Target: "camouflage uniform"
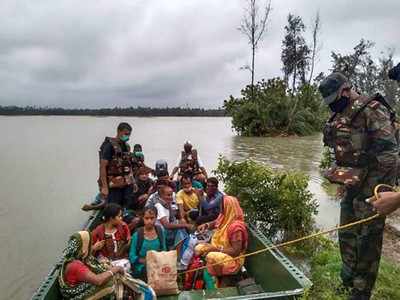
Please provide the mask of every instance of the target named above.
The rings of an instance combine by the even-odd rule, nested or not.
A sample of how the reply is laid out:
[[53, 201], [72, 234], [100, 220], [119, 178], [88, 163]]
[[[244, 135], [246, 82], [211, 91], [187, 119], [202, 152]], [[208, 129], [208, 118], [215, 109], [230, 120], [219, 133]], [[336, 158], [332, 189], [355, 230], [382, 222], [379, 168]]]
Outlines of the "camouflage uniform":
[[[379, 101], [360, 96], [357, 100], [352, 100], [349, 106], [340, 113], [335, 113], [327, 123], [324, 132], [324, 144], [334, 149], [336, 164], [327, 171], [326, 176], [331, 182], [344, 185], [345, 191], [341, 203], [340, 224], [346, 224], [375, 214], [371, 205], [365, 202], [366, 198], [372, 196], [374, 187], [383, 183], [391, 185], [395, 184], [398, 161], [398, 143], [396, 137], [396, 129], [391, 119], [389, 110]], [[365, 297], [359, 299], [368, 299], [373, 288], [378, 272], [381, 253], [385, 218], [381, 217], [368, 223], [346, 229], [339, 232], [339, 238], [340, 250], [343, 264], [341, 274], [344, 285], [351, 287]]]

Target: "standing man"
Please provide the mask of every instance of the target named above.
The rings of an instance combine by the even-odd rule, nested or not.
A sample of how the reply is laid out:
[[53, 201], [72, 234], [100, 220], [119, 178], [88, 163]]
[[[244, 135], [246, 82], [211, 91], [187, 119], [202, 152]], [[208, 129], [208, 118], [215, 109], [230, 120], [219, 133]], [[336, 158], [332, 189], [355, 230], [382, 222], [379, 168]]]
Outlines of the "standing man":
[[129, 139], [133, 128], [127, 123], [120, 123], [117, 129], [117, 133], [116, 137], [106, 137], [100, 148], [99, 154], [100, 158], [100, 167], [99, 184], [101, 196], [110, 203], [117, 203], [123, 207], [127, 207], [133, 199], [133, 195], [135, 183], [132, 171], [132, 156], [130, 152], [130, 148], [127, 142]]
[[[399, 150], [392, 118], [388, 108], [381, 102], [379, 97], [368, 98], [360, 95], [354, 90], [346, 77], [340, 73], [332, 73], [320, 83], [319, 90], [324, 99], [324, 103], [329, 107], [333, 114], [325, 125], [323, 143], [334, 150], [335, 158], [335, 164], [324, 174], [330, 182], [344, 185], [344, 195], [341, 201], [340, 224], [345, 224], [371, 216], [375, 213], [371, 204], [367, 203], [365, 199], [371, 197], [375, 186], [382, 183], [394, 185], [396, 178], [397, 166], [399, 162], [398, 154]], [[352, 290], [350, 299], [357, 300], [369, 299], [377, 277], [381, 254], [385, 217], [380, 217], [367, 223], [339, 231], [339, 242], [342, 261], [341, 277], [344, 287]]]

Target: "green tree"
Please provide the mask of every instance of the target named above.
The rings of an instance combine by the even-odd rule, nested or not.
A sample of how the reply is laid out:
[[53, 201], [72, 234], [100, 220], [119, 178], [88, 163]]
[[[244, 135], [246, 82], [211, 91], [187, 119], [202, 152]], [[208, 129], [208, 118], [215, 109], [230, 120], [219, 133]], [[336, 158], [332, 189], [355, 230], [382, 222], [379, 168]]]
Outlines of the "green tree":
[[292, 14], [289, 14], [287, 19], [288, 23], [285, 27], [285, 36], [282, 42], [282, 49], [281, 58], [283, 65], [284, 78], [287, 84], [288, 84], [290, 76], [292, 77], [292, 84], [291, 86], [293, 94], [295, 92], [297, 81], [300, 81], [301, 85], [304, 85], [307, 81], [306, 76], [310, 66], [310, 55], [311, 51], [307, 44], [303, 35], [306, 28], [300, 16], [296, 16]]

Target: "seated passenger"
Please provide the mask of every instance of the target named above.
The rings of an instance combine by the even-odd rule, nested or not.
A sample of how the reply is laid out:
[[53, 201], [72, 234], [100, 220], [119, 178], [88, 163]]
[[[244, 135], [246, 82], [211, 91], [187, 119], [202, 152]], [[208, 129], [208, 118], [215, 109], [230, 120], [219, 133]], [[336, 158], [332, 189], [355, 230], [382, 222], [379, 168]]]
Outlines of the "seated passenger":
[[64, 252], [64, 259], [58, 279], [61, 293], [64, 299], [110, 299], [106, 296], [112, 297], [114, 293], [114, 287], [113, 276], [118, 273], [123, 274], [124, 270], [121, 266], [114, 266], [108, 269], [95, 258], [91, 253], [91, 239], [89, 231], [81, 231], [72, 235]]
[[206, 193], [205, 197], [201, 198], [198, 211], [192, 211], [188, 214], [192, 220], [195, 220], [197, 225], [200, 225], [209, 222], [213, 221], [217, 218], [221, 211], [222, 202], [224, 194], [218, 190], [218, 186], [219, 182], [215, 177], [211, 177], [207, 179]]
[[160, 251], [166, 251], [166, 245], [165, 234], [160, 226], [156, 225], [155, 224], [157, 217], [157, 210], [154, 206], [150, 206], [145, 208], [143, 217], [144, 223], [144, 227], [139, 228], [133, 235], [129, 255], [129, 259], [131, 263], [132, 268], [132, 272], [134, 277], [145, 278], [146, 268], [146, 256], [147, 252], [151, 250]]
[[148, 173], [150, 173], [154, 174], [154, 170], [147, 166], [146, 167], [145, 161], [144, 154], [142, 150], [142, 146], [139, 144], [135, 144], [133, 149], [132, 158], [132, 168], [134, 176], [137, 177], [140, 169], [144, 168], [148, 170]]
[[157, 220], [156, 224], [161, 225], [165, 229], [166, 233], [167, 249], [174, 249], [184, 240], [189, 236], [186, 230], [193, 230], [194, 226], [185, 222], [184, 220], [177, 220], [175, 217], [172, 205], [174, 199], [173, 194], [173, 190], [169, 185], [165, 185], [160, 188], [160, 198], [158, 202], [154, 205], [157, 210]]
[[195, 190], [192, 185], [192, 181], [190, 177], [188, 176], [183, 176], [181, 180], [181, 184], [182, 188], [176, 195], [176, 202], [179, 208], [181, 219], [187, 219], [188, 217], [187, 215], [190, 210], [194, 209], [198, 209], [199, 203], [199, 199], [197, 194]]
[[[225, 262], [224, 261], [244, 254], [246, 250], [248, 242], [248, 234], [242, 210], [237, 199], [231, 196], [224, 196], [223, 201], [223, 210], [222, 212], [215, 221], [201, 225], [198, 229], [201, 233], [208, 229], [216, 229], [212, 237], [211, 243], [198, 244], [195, 248], [196, 255], [202, 255], [206, 256], [206, 262], [208, 266], [208, 272], [214, 276], [219, 276], [235, 274], [240, 270], [244, 263], [244, 258], [240, 258], [236, 260]], [[213, 266], [210, 265], [217, 263], [219, 265]]]
[[138, 172], [138, 175], [136, 179], [136, 184], [137, 182], [138, 189], [133, 195], [133, 201], [131, 209], [137, 210], [141, 210], [144, 208], [145, 204], [149, 197], [153, 192], [153, 187], [154, 183], [152, 179], [149, 178], [149, 170], [145, 168], [141, 168]]
[[104, 208], [103, 213], [104, 223], [96, 227], [92, 232], [93, 244], [93, 251], [95, 256], [99, 258], [107, 258], [111, 260], [116, 260], [128, 257], [128, 253], [130, 242], [130, 231], [126, 223], [122, 221], [122, 208], [118, 204], [110, 203]]

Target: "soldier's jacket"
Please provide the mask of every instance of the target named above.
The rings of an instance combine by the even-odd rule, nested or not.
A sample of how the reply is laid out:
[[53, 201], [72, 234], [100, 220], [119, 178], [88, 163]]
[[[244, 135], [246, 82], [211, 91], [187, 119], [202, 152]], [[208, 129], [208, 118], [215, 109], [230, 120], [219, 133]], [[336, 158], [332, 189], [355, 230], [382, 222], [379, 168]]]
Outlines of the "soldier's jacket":
[[[133, 174], [132, 165], [132, 156], [130, 152], [130, 148], [128, 144], [126, 144], [127, 152], [122, 151], [122, 148], [118, 139], [110, 137], [106, 137], [101, 148], [103, 147], [104, 143], [111, 143], [114, 150], [113, 156], [107, 167], [107, 178], [108, 184], [110, 188], [121, 188], [135, 183]], [[101, 181], [99, 177], [98, 183], [101, 187]]]
[[335, 114], [328, 120], [324, 130], [324, 144], [329, 147], [333, 148], [335, 156], [335, 164], [326, 172], [325, 176], [333, 183], [343, 184], [348, 187], [356, 187], [364, 189], [370, 196], [372, 187], [379, 183], [391, 183], [396, 176], [398, 161], [398, 153], [397, 130], [388, 110], [381, 102], [365, 97], [361, 96], [350, 104], [343, 112]]

